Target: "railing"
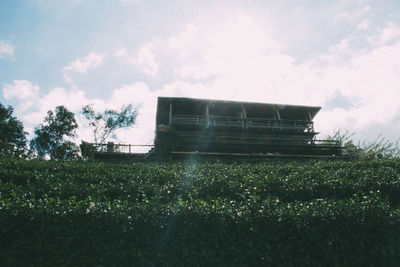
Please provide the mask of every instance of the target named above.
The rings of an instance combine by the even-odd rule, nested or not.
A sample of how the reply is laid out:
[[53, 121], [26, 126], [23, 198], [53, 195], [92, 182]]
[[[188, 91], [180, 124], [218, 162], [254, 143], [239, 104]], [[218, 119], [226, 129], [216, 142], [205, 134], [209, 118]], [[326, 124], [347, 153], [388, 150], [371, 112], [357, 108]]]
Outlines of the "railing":
[[188, 115], [177, 115], [171, 115], [171, 125], [180, 125], [201, 126], [205, 127], [216, 126], [224, 126], [248, 128], [260, 128], [277, 129], [286, 130], [288, 129], [304, 131], [313, 131], [313, 122], [305, 120], [293, 120], [281, 119], [259, 118], [250, 117], [244, 118], [228, 116], [219, 116], [211, 115], [208, 117], [204, 116]]
[[314, 144], [316, 145], [325, 146], [340, 147], [341, 145], [340, 141], [336, 140], [314, 140]]
[[150, 148], [154, 147], [154, 145], [150, 145], [126, 144], [115, 144], [111, 142], [107, 143], [93, 143], [91, 144], [95, 152], [106, 153], [123, 153], [132, 154], [143, 153], [147, 153]]
[[209, 134], [206, 132], [198, 132], [188, 131], [182, 130], [184, 131], [176, 131], [177, 136], [180, 142], [187, 143], [209, 143], [242, 144], [242, 145], [249, 144], [273, 144], [280, 145], [278, 144], [299, 145], [311, 145], [325, 147], [340, 147], [340, 142], [336, 140], [324, 140], [316, 139], [311, 135], [304, 135], [300, 133], [291, 135], [281, 135], [280, 133], [273, 135], [269, 135], [239, 134], [235, 134], [233, 133], [227, 135], [225, 131], [224, 134], [217, 134], [213, 133]]

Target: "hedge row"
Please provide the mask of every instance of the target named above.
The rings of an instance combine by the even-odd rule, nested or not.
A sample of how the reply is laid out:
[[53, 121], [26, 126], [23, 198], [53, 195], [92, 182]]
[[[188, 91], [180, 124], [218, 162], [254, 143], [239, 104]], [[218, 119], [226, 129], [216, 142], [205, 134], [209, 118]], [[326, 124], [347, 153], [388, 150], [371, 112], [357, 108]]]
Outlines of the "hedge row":
[[165, 203], [173, 201], [178, 197], [198, 199], [205, 199], [226, 198], [240, 202], [252, 197], [264, 198], [271, 197], [277, 197], [282, 201], [291, 201], [298, 200], [307, 201], [318, 198], [343, 199], [351, 197], [356, 193], [369, 192], [379, 192], [394, 205], [400, 204], [400, 161], [344, 162], [292, 161], [245, 162], [158, 162], [115, 164], [109, 164], [98, 162], [61, 162], [0, 160], [1, 191], [4, 197], [14, 194], [29, 194], [34, 198], [40, 199], [45, 196], [67, 199], [74, 196], [79, 200], [91, 196], [106, 199], [134, 200], [138, 202], [155, 199]]
[[251, 265], [292, 266], [396, 266], [400, 260], [400, 210], [398, 198], [400, 171], [399, 161], [346, 162], [294, 161], [241, 162], [200, 162], [188, 161], [131, 163], [70, 162], [27, 161], [2, 158], [0, 166], [0, 262], [4, 265], [27, 265], [44, 266], [48, 265], [145, 266], [247, 266]]

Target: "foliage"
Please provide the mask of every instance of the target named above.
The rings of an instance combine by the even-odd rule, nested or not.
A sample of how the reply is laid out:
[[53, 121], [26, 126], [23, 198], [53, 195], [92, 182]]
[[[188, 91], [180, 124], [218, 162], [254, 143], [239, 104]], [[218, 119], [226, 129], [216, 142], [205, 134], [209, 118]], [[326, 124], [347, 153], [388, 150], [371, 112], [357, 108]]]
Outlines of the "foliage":
[[132, 104], [122, 108], [119, 112], [114, 110], [106, 109], [103, 113], [95, 112], [91, 105], [87, 105], [82, 108], [82, 113], [89, 122], [89, 124], [92, 128], [95, 143], [105, 143], [109, 137], [116, 138], [115, 131], [122, 128], [126, 128], [132, 126], [135, 122], [137, 115], [137, 111], [133, 109]]
[[0, 161], [0, 261], [6, 265], [30, 265], [173, 266], [245, 266], [250, 265], [279, 266], [396, 266], [400, 259], [400, 160], [343, 161], [302, 161], [280, 160], [256, 161], [193, 161], [108, 163], [88, 161], [57, 162], [8, 159]]
[[395, 142], [392, 142], [381, 136], [378, 136], [374, 141], [370, 142], [358, 142], [356, 145], [352, 139], [353, 133], [351, 134], [347, 131], [343, 133], [338, 129], [332, 136], [328, 136], [326, 140], [335, 140], [339, 141], [339, 144], [344, 147], [343, 153], [349, 156], [353, 159], [379, 158], [387, 158], [387, 159], [400, 157], [400, 145], [399, 143], [400, 139]]
[[13, 114], [13, 109], [10, 105], [7, 108], [0, 103], [0, 156], [20, 156], [24, 155], [26, 148], [26, 138], [27, 132], [24, 131], [22, 122], [20, 122], [17, 118], [12, 116]]
[[34, 133], [35, 137], [31, 140], [30, 145], [32, 151], [42, 158], [46, 155], [49, 155], [51, 159], [69, 159], [77, 157], [78, 147], [73, 142], [65, 140], [66, 137], [75, 137], [75, 131], [78, 127], [75, 119], [75, 115], [63, 106], [57, 106], [54, 113], [53, 111], [48, 111], [43, 124], [36, 128]]
[[399, 158], [400, 156], [400, 148], [399, 143], [400, 139], [395, 142], [394, 143], [381, 136], [379, 136], [372, 142], [368, 142], [364, 141], [358, 146], [361, 147], [361, 153], [364, 153], [360, 156], [362, 157], [373, 158]]

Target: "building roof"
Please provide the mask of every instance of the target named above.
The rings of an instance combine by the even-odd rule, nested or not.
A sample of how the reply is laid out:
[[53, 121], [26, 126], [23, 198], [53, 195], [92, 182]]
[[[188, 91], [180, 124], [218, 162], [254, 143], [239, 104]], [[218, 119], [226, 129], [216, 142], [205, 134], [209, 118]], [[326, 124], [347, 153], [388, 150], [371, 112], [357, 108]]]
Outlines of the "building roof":
[[280, 117], [283, 119], [300, 120], [309, 119], [313, 119], [322, 107], [316, 106], [288, 105], [288, 104], [259, 103], [255, 102], [233, 101], [223, 100], [201, 99], [180, 97], [158, 97], [158, 110], [169, 108], [169, 104], [172, 103], [174, 112], [189, 112], [192, 110], [200, 109], [207, 104], [211, 107], [215, 107], [215, 109], [227, 109], [237, 107], [244, 106], [249, 117], [253, 114], [271, 114], [279, 111]]

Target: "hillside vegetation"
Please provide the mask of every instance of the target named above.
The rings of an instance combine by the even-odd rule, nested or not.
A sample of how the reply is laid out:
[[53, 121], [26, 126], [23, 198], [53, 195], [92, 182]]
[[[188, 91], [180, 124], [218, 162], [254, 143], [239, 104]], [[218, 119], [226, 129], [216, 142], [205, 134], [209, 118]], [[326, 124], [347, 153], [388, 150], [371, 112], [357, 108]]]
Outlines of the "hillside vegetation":
[[30, 265], [43, 266], [47, 265], [148, 266], [242, 266], [257, 265], [290, 266], [396, 266], [400, 261], [400, 160], [365, 161], [351, 162], [347, 161], [281, 160], [247, 161], [200, 161], [193, 159], [178, 161], [109, 163], [85, 161], [70, 161], [64, 162], [9, 159], [0, 159], [0, 262], [4, 265]]

